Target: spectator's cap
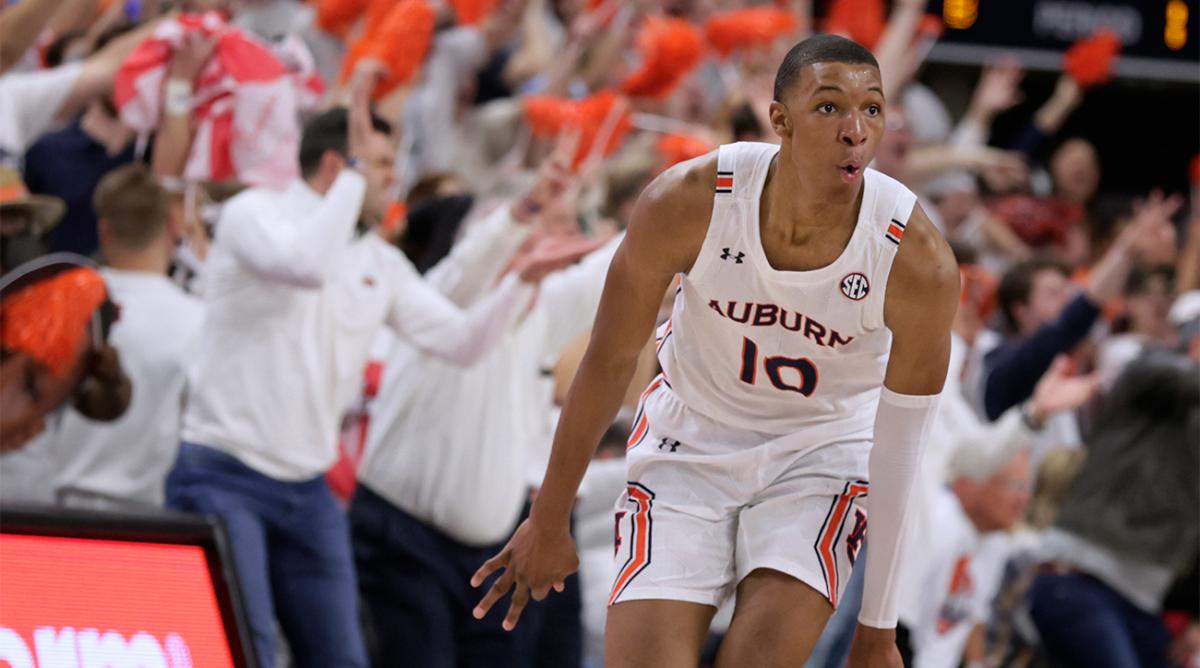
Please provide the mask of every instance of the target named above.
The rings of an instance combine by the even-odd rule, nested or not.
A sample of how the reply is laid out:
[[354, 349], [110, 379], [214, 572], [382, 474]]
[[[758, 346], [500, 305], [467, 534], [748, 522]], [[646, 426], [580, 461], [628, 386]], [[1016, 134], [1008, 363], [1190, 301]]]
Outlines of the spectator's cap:
[[[38, 236], [55, 226], [60, 221], [66, 210], [66, 204], [60, 199], [55, 197], [30, 193], [19, 172], [11, 166], [0, 166], [0, 236]], [[26, 215], [14, 215], [22, 213]]]
[[[104, 342], [104, 306], [112, 307], [102, 278], [92, 262], [86, 258], [68, 253], [60, 253], [42, 257], [27, 263], [0, 278], [0, 344], [6, 350], [22, 352], [48, 369], [56, 376], [65, 374], [75, 360], [81, 337], [87, 335], [93, 337], [93, 348]], [[115, 320], [115, 312], [108, 315]]]

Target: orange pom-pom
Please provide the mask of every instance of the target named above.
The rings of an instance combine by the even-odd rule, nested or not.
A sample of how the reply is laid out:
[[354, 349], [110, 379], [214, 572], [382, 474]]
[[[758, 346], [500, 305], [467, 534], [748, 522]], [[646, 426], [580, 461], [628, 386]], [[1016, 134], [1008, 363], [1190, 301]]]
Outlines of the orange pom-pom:
[[319, 0], [316, 4], [316, 20], [319, 27], [326, 32], [335, 35], [344, 35], [363, 14], [371, 0]]
[[525, 120], [535, 137], [545, 138], [555, 136], [566, 126], [578, 123], [578, 102], [546, 95], [529, 95], [524, 97], [522, 101]]
[[646, 20], [638, 34], [638, 43], [642, 58], [641, 67], [626, 78], [621, 85], [621, 90], [631, 96], [662, 98], [670, 94], [699, 63], [703, 55], [704, 46], [700, 31], [682, 19], [659, 17], [651, 17]]
[[664, 168], [701, 156], [711, 151], [713, 147], [706, 141], [695, 136], [683, 134], [665, 134], [658, 140], [657, 149], [664, 159]]
[[[612, 90], [604, 90], [580, 101], [567, 100], [551, 96], [539, 95], [526, 96], [523, 100], [524, 116], [534, 136], [545, 138], [556, 136], [568, 127], [578, 127], [581, 131], [579, 145], [574, 158], [574, 166], [578, 166], [590, 153], [600, 131], [616, 105], [622, 102], [622, 97]], [[617, 121], [607, 144], [601, 153], [606, 156], [616, 151], [633, 125], [631, 116], [627, 109]]]
[[823, 31], [845, 36], [868, 48], [873, 48], [883, 33], [886, 26], [883, 6], [880, 0], [833, 0], [823, 27]]
[[1113, 61], [1121, 47], [1120, 39], [1115, 32], [1102, 28], [1089, 37], [1078, 41], [1069, 48], [1064, 57], [1064, 69], [1082, 89], [1106, 82], [1110, 79]]
[[450, 3], [454, 10], [459, 24], [466, 25], [477, 25], [487, 18], [496, 8], [497, 0], [451, 0]]
[[794, 31], [798, 25], [795, 18], [789, 11], [767, 7], [757, 7], [726, 12], [712, 16], [705, 24], [705, 34], [708, 42], [722, 57], [726, 57], [733, 51], [768, 45], [776, 39]]
[[92, 268], [81, 267], [68, 270], [19, 290], [0, 303], [0, 341], [5, 349], [23, 353], [50, 370], [52, 374], [61, 378], [70, 371], [76, 359], [80, 344], [87, 331], [85, 326], [108, 294], [100, 274]]
[[374, 58], [385, 64], [389, 71], [388, 75], [377, 87], [374, 94], [376, 100], [385, 97], [414, 76], [423, 62], [431, 46], [435, 17], [434, 9], [424, 0], [403, 0], [389, 10], [384, 19], [370, 27], [365, 35], [351, 46], [343, 62], [341, 79], [344, 83], [351, 77], [358, 62], [363, 58]]
[[386, 20], [389, 14], [398, 4], [398, 0], [367, 0], [368, 4], [366, 10], [363, 34], [369, 36], [376, 36], [383, 27]]

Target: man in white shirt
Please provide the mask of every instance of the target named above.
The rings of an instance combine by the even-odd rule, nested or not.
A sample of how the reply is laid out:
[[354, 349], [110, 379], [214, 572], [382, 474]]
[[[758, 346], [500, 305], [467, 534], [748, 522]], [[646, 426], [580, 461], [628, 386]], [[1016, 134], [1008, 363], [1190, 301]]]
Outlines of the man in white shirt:
[[905, 587], [920, 595], [901, 596], [899, 641], [908, 666], [919, 668], [955, 668], [961, 664], [972, 666], [982, 655], [964, 653], [974, 629], [989, 619], [992, 600], [998, 591], [1007, 549], [1006, 533], [1023, 515], [1031, 496], [1030, 455], [1023, 450], [998, 472], [984, 480], [977, 480], [965, 475], [958, 476], [951, 489], [944, 488], [935, 500], [931, 529], [921, 537], [923, 549], [908, 562]]
[[129, 408], [120, 419], [107, 423], [96, 422], [68, 408], [54, 433], [56, 466], [54, 486], [59, 502], [67, 506], [112, 509], [162, 506], [164, 482], [177, 451], [188, 370], [195, 360], [203, 317], [202, 305], [166, 278], [173, 245], [168, 226], [167, 195], [144, 166], [132, 165], [112, 171], [99, 183], [94, 196], [100, 242], [107, 266], [101, 270], [111, 298], [120, 309], [120, 317], [112, 329], [110, 341], [121, 353], [123, 366], [132, 381], [133, 391]]
[[206, 322], [202, 338], [196, 383], [185, 412], [181, 453], [167, 482], [167, 501], [172, 507], [220, 516], [229, 532], [259, 664], [274, 665], [276, 615], [283, 628], [298, 666], [365, 666], [367, 662], [358, 616], [356, 587], [347, 522], [322, 476], [336, 460], [338, 419], [358, 386], [373, 338], [384, 324], [421, 349], [461, 365], [474, 363], [498, 340], [528, 303], [535, 282], [557, 266], [542, 256], [524, 265], [465, 313], [424, 284], [410, 263], [396, 250], [368, 229], [384, 217], [395, 152], [386, 123], [369, 114], [367, 86], [357, 87], [350, 111], [335, 108], [307, 125], [300, 147], [301, 179], [279, 192], [254, 187], [231, 199], [223, 209], [205, 268]]

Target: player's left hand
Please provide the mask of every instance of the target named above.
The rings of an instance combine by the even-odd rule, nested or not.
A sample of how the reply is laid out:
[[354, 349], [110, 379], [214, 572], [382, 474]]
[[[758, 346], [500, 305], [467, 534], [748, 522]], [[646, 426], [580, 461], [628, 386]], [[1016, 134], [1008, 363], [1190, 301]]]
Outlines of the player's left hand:
[[895, 629], [881, 629], [864, 626], [860, 624], [856, 630], [847, 664], [848, 668], [905, 668], [895, 641]]

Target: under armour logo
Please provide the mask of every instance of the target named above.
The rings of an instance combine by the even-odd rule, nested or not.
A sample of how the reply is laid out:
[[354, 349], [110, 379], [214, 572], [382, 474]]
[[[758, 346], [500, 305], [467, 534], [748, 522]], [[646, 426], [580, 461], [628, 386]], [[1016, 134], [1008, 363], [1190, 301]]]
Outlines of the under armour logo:
[[726, 247], [723, 251], [722, 255], [720, 256], [722, 260], [727, 260], [732, 258], [737, 264], [742, 264], [745, 253], [742, 252], [732, 253], [730, 248]]
[[662, 438], [660, 443], [657, 449], [662, 450], [669, 447], [671, 453], [675, 453], [680, 445], [681, 445], [679, 441], [673, 440], [666, 438]]

